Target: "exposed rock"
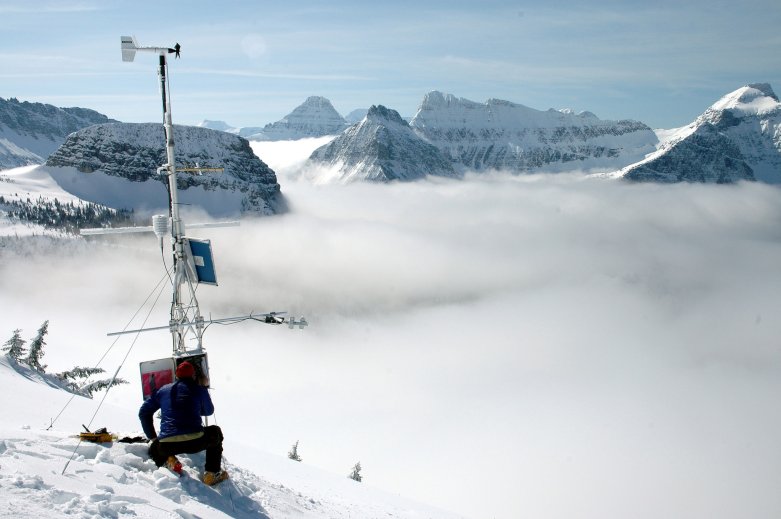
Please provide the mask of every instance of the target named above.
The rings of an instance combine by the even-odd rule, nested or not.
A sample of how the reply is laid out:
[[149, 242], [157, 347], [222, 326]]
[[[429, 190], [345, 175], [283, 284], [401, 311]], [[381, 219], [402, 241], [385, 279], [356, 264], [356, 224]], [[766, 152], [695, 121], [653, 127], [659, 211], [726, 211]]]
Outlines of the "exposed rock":
[[[47, 160], [46, 165], [63, 169], [52, 174], [62, 187], [84, 199], [113, 207], [118, 205], [116, 189], [124, 190], [124, 199], [133, 205], [124, 208], [142, 209], [143, 201], [151, 185], [165, 194], [166, 178], [157, 174], [157, 168], [166, 162], [163, 126], [155, 123], [115, 123], [92, 126], [70, 135], [62, 146]], [[277, 212], [284, 205], [275, 173], [253, 153], [246, 139], [220, 131], [197, 127], [174, 126], [174, 136], [177, 167], [223, 167], [225, 172], [196, 174], [183, 172], [177, 175], [182, 203], [195, 203], [214, 215], [235, 214], [246, 211], [267, 214]], [[67, 168], [75, 168], [78, 174], [69, 172]], [[204, 192], [213, 192], [211, 200]], [[123, 180], [111, 182], [111, 178]]]

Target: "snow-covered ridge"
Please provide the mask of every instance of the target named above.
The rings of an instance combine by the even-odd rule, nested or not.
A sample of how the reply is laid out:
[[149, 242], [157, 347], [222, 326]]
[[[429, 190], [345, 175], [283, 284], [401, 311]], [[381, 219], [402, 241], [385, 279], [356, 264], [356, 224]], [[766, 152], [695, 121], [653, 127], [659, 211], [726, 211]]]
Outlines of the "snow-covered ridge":
[[576, 113], [570, 109], [541, 111], [514, 102], [492, 98], [483, 104], [437, 91], [433, 91], [426, 94], [410, 124], [417, 129], [459, 126], [468, 129], [518, 130], [524, 128], [555, 128], [563, 126], [585, 126], [600, 120], [591, 112]]
[[[163, 127], [155, 123], [110, 123], [90, 127], [69, 135], [65, 142], [47, 161], [46, 166], [63, 188], [83, 199], [115, 207], [124, 201], [135, 205], [120, 207], [138, 209], [152, 209], [142, 203], [167, 208], [164, 178], [156, 173], [157, 168], [166, 162]], [[201, 175], [183, 172], [179, 177], [180, 196], [188, 203], [195, 203], [211, 214], [220, 216], [248, 211], [269, 214], [276, 212], [282, 207], [280, 188], [274, 172], [253, 153], [246, 139], [223, 132], [198, 127], [174, 126], [177, 167], [224, 168], [224, 172], [205, 172]]]
[[505, 100], [490, 99], [483, 104], [436, 91], [426, 94], [410, 125], [422, 137], [439, 148], [450, 160], [462, 167], [476, 170], [501, 169], [519, 172], [539, 170], [563, 170], [619, 167], [639, 160], [654, 150], [658, 140], [652, 130], [643, 123], [629, 120], [603, 121], [590, 112], [575, 113], [570, 110], [538, 110]]
[[331, 142], [314, 151], [310, 157], [310, 162], [324, 167], [325, 172], [311, 179], [318, 183], [329, 182], [349, 182], [361, 180], [380, 182], [398, 180], [407, 181], [422, 178], [429, 175], [451, 177], [458, 175], [448, 160], [441, 154], [437, 148], [420, 138], [396, 111], [380, 105], [371, 107], [362, 121], [352, 126]]
[[40, 164], [60, 145], [68, 134], [88, 126], [113, 121], [107, 117], [95, 111], [83, 108], [59, 108], [52, 105], [39, 103], [21, 102], [13, 98], [7, 100], [0, 98], [0, 169], [33, 164]]
[[617, 176], [634, 181], [673, 182], [683, 181], [727, 183], [742, 180], [781, 183], [781, 104], [769, 84], [759, 83], [744, 86], [722, 97], [691, 123], [671, 134], [666, 142], [643, 160], [622, 169]]

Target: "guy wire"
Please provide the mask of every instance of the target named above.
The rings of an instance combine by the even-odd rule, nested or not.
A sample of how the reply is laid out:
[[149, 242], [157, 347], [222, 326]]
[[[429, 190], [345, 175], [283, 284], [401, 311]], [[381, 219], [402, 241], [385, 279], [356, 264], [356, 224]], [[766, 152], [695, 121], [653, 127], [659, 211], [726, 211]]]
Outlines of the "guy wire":
[[[106, 389], [102, 399], [89, 422], [87, 428], [89, 430], [93, 421], [97, 415], [105, 400], [109, 391], [113, 385], [120, 370], [127, 359], [135, 344], [141, 332], [139, 330], [133, 340], [125, 356], [120, 364]], [[141, 326], [143, 327], [154, 309], [162, 293], [164, 287], [162, 287], [154, 301]], [[81, 437], [69, 459], [66, 463], [61, 473], [64, 474], [82, 442]]]
[[[152, 290], [138, 309], [125, 326], [122, 331], [125, 331], [133, 321], [141, 310], [146, 304], [154, 293], [164, 281], [166, 276], [169, 276], [167, 271], [165, 276], [162, 278]], [[76, 393], [73, 393], [70, 398], [55, 418], [50, 421], [50, 426], [45, 430], [50, 430], [54, 425], [55, 423], [77, 395]], [[105, 358], [121, 337], [122, 336], [118, 336], [110, 345], [95, 365], [94, 368], [97, 368]]]

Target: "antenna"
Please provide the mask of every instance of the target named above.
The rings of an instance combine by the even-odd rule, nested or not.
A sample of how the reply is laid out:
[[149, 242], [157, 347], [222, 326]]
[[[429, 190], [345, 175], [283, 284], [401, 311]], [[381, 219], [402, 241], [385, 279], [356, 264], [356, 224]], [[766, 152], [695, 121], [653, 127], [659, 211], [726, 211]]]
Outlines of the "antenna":
[[[161, 326], [113, 333], [109, 335], [168, 329], [172, 335], [174, 358], [203, 354], [202, 338], [206, 325], [213, 323], [229, 324], [247, 320], [253, 320], [271, 324], [287, 323], [289, 327], [302, 329], [308, 325], [306, 319], [287, 318], [287, 312], [273, 312], [236, 317], [205, 320], [201, 315], [195, 288], [200, 283], [217, 285], [217, 281], [210, 241], [185, 237], [185, 223], [180, 219], [174, 148], [174, 130], [172, 122], [167, 56], [173, 53], [179, 59], [181, 47], [178, 43], [173, 47], [140, 47], [133, 36], [121, 36], [122, 61], [133, 62], [137, 52], [151, 52], [159, 56], [158, 72], [162, 102], [167, 162], [157, 169], [159, 174], [167, 176], [169, 188], [169, 215], [154, 215], [152, 227], [137, 227], [106, 229], [81, 229], [81, 235], [110, 234], [119, 234], [131, 232], [154, 232], [162, 244], [164, 236], [170, 235], [174, 266], [173, 295], [168, 326]], [[202, 228], [238, 225], [238, 221], [223, 223], [199, 224], [190, 225], [189, 228]], [[196, 168], [180, 168], [200, 175], [203, 171], [216, 171], [222, 168], [203, 168], [196, 164]], [[190, 348], [186, 342], [194, 338], [195, 346]]]

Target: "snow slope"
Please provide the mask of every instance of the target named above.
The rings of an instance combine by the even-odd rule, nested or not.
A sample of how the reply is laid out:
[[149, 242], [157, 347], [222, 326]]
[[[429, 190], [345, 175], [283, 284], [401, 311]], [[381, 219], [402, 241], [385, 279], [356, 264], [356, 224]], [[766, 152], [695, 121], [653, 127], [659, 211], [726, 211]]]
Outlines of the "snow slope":
[[23, 134], [4, 126], [0, 126], [0, 168], [4, 168], [15, 167], [20, 165], [37, 164], [44, 162], [44, 157], [56, 149], [59, 144], [61, 144], [61, 140], [57, 140], [47, 137], [40, 137]]
[[[8, 203], [41, 200], [45, 202], [57, 201], [63, 204], [72, 203], [76, 205], [84, 205], [85, 201], [63, 189], [54, 179], [47, 167], [32, 165], [0, 171], [0, 196]], [[46, 228], [40, 225], [27, 222], [12, 221], [7, 218], [4, 212], [4, 204], [0, 204], [0, 236], [12, 236], [45, 235], [62, 236], [63, 232]]]
[[[441, 511], [388, 494], [359, 483], [284, 458], [255, 451], [245, 445], [239, 447], [245, 454], [243, 461], [262, 469], [258, 474], [224, 460], [231, 479], [214, 488], [206, 487], [199, 481], [204, 454], [180, 455], [186, 473], [181, 479], [166, 469], [158, 469], [147, 456], [145, 443], [128, 444], [117, 442], [105, 444], [80, 443], [76, 436], [86, 418], [94, 414], [98, 402], [76, 396], [50, 431], [45, 428], [72, 396], [52, 386], [40, 375], [0, 354], [0, 403], [4, 416], [0, 431], [0, 517], [29, 518], [64, 516], [84, 517], [211, 518], [378, 518], [394, 517], [414, 519], [425, 518], [457, 519], [457, 515]], [[107, 405], [100, 409], [100, 422], [90, 429], [106, 426], [121, 437], [140, 435], [135, 409], [123, 409]]]
[[72, 202], [78, 203], [82, 200], [60, 187], [45, 167], [32, 165], [0, 171], [0, 196], [10, 200], [22, 200], [28, 198], [34, 199], [41, 198], [48, 200], [56, 199], [63, 203]]
[[60, 146], [68, 134], [90, 125], [112, 121], [107, 117], [92, 110], [81, 108], [59, 108], [52, 105], [39, 103], [21, 102], [12, 98], [8, 100], [0, 98], [0, 169], [41, 163]]

